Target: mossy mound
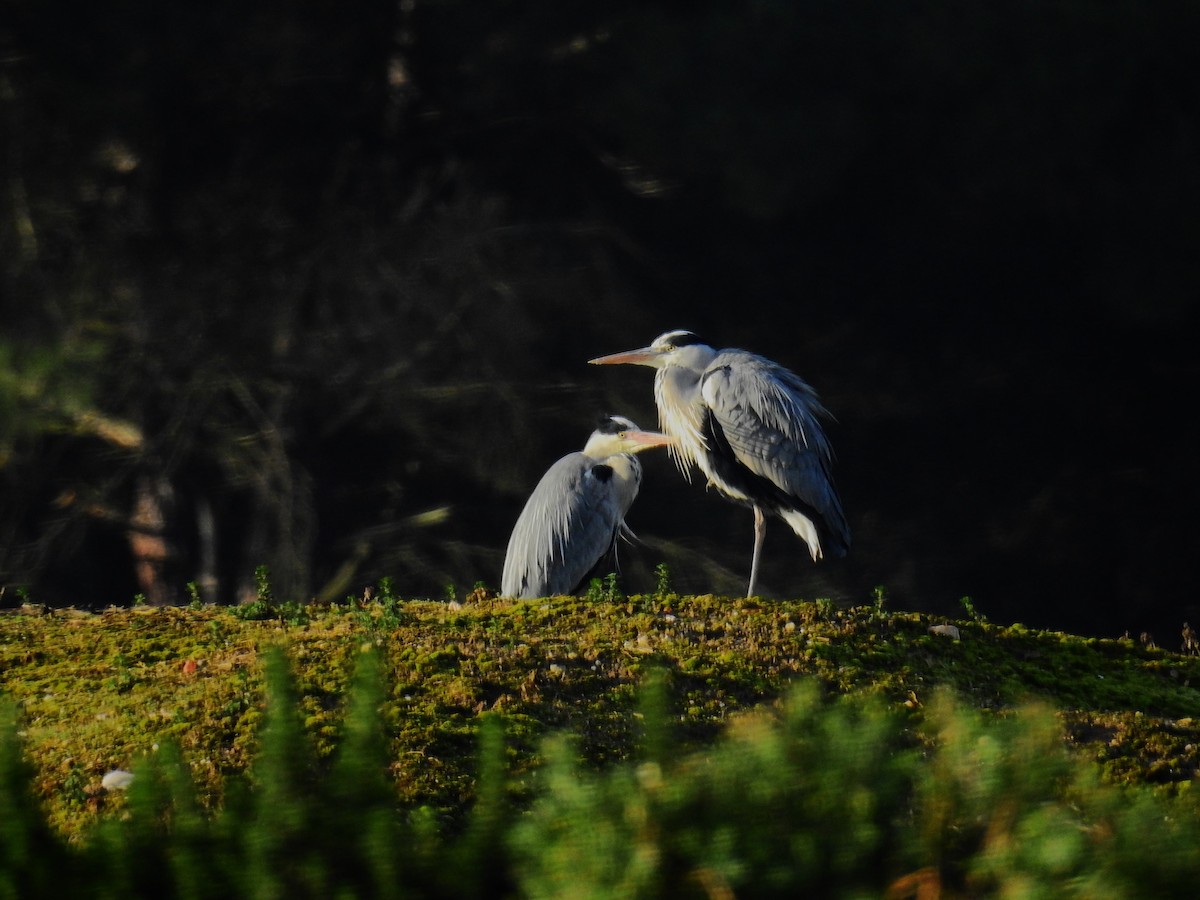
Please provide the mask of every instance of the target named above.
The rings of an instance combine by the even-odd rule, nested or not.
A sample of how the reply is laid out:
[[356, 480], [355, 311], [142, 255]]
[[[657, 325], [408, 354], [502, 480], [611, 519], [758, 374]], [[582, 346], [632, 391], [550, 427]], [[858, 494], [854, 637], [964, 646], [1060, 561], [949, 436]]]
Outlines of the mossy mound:
[[[100, 787], [105, 772], [130, 767], [168, 741], [182, 751], [204, 808], [219, 804], [229, 778], [247, 770], [256, 751], [264, 705], [262, 659], [268, 647], [283, 646], [295, 674], [298, 706], [319, 758], [330, 758], [342, 735], [346, 689], [364, 647], [378, 648], [388, 689], [381, 705], [398, 802], [454, 818], [472, 797], [480, 714], [494, 710], [504, 719], [511, 792], [516, 799], [532, 791], [544, 735], [565, 730], [577, 736], [578, 753], [592, 766], [626, 759], [638, 738], [637, 691], [647, 670], [665, 671], [673, 726], [686, 746], [711, 742], [730, 716], [780, 698], [792, 683], [807, 675], [833, 694], [866, 694], [908, 711], [916, 723], [937, 686], [951, 687], [969, 706], [1001, 711], [1035, 698], [1059, 710], [1066, 742], [1097, 762], [1106, 781], [1155, 784], [1172, 793], [1193, 782], [1200, 759], [1200, 660], [1123, 640], [1099, 640], [972, 621], [947, 622], [871, 606], [837, 610], [829, 602], [772, 602], [715, 597], [639, 596], [610, 603], [563, 597], [534, 601], [498, 600], [479, 591], [463, 605], [387, 598], [321, 607], [287, 606], [113, 609], [98, 613], [27, 608], [0, 617], [0, 691], [19, 704], [23, 741], [35, 773], [35, 787], [55, 828], [72, 835], [124, 800]], [[929, 631], [942, 624], [954, 624], [958, 638]]]

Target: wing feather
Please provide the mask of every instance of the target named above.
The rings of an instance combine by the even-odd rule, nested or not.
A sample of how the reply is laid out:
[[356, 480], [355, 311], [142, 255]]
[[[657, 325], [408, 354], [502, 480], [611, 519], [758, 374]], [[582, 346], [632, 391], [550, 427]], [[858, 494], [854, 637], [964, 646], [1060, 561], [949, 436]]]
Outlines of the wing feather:
[[533, 598], [573, 592], [593, 567], [611, 550], [627, 507], [622, 508], [611, 468], [581, 453], [572, 453], [556, 462], [544, 475], [532, 493], [516, 523], [508, 545], [502, 579], [503, 596]]
[[795, 374], [765, 358], [743, 351], [725, 351], [717, 356], [702, 377], [701, 390], [705, 402], [736, 459], [751, 472], [763, 478], [824, 518], [826, 527], [847, 541], [849, 532], [831, 474], [832, 452], [820, 420], [830, 417], [813, 389]]

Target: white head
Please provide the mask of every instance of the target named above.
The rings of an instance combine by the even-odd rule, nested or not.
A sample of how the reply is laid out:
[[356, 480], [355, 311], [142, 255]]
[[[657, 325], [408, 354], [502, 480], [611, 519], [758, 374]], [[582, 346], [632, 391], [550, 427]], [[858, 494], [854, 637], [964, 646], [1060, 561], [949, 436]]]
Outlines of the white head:
[[590, 364], [636, 364], [662, 369], [677, 367], [702, 372], [716, 355], [717, 351], [703, 341], [695, 333], [685, 330], [673, 330], [659, 335], [647, 347], [618, 353], [589, 360]]
[[594, 459], [601, 459], [621, 453], [637, 453], [650, 448], [674, 443], [674, 438], [664, 434], [640, 430], [630, 419], [620, 416], [609, 416], [602, 419], [597, 428], [589, 437], [583, 451], [585, 455]]

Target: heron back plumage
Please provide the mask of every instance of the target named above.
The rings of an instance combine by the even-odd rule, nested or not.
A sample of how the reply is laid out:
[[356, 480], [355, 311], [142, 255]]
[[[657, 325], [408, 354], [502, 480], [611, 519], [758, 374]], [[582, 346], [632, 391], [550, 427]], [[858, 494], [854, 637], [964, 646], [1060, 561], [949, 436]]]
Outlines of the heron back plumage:
[[542, 477], [519, 516], [508, 543], [502, 579], [503, 596], [531, 598], [575, 593], [587, 579], [594, 568], [611, 555], [625, 516], [637, 494], [641, 478], [641, 463], [631, 454], [621, 454], [599, 461], [579, 451], [559, 459]]

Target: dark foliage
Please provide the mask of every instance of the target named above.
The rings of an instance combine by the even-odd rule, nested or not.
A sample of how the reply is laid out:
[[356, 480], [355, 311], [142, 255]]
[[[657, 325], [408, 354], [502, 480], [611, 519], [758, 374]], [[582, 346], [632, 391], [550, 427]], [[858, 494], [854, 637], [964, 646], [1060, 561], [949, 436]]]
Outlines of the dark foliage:
[[[391, 574], [411, 596], [497, 579], [507, 531], [544, 466], [579, 443], [600, 411], [654, 421], [646, 372], [588, 372], [582, 361], [682, 325], [777, 358], [815, 383], [837, 416], [838, 475], [856, 539], [849, 559], [813, 569], [781, 525], [768, 538], [762, 581], [771, 594], [860, 601], [882, 583], [907, 607], [946, 610], [968, 593], [1005, 618], [1095, 634], [1152, 631], [1161, 643], [1198, 616], [1188, 565], [1196, 545], [1193, 420], [1169, 402], [1194, 394], [1200, 122], [1195, 4], [1118, 2], [708, 3], [353, 2], [348, 4], [106, 2], [64, 12], [57, 3], [8, 0], [0, 29], [0, 583], [53, 604], [186, 600], [190, 581], [202, 597], [228, 602], [253, 598], [255, 567], [268, 565], [286, 599], [334, 598]], [[653, 461], [632, 524], [649, 544], [626, 555], [633, 590], [650, 587], [654, 563], [668, 560], [683, 592], [737, 591], [749, 560], [750, 522]]]

